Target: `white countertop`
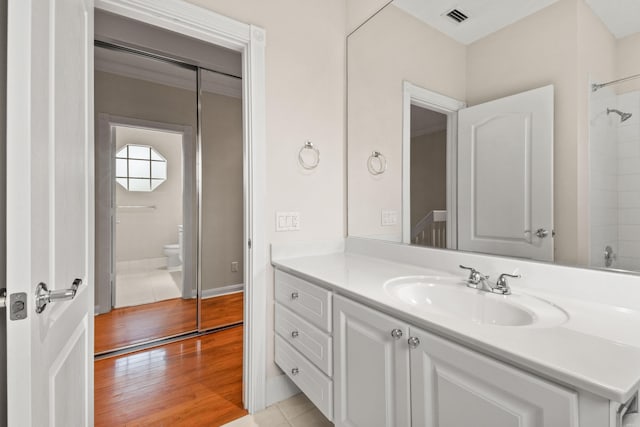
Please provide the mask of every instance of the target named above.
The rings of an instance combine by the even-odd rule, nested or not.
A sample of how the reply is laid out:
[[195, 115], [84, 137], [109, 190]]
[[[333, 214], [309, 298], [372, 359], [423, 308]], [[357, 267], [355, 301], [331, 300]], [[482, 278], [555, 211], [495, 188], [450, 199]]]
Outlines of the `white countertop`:
[[272, 260], [275, 267], [311, 280], [338, 293], [379, 309], [410, 324], [438, 334], [557, 382], [618, 402], [626, 402], [640, 385], [640, 311], [566, 297], [512, 284], [513, 293], [535, 296], [561, 307], [569, 316], [568, 321], [558, 326], [543, 328], [533, 326], [506, 326], [484, 325], [429, 311], [392, 298], [384, 289], [384, 282], [400, 276], [423, 275], [451, 275], [451, 273], [354, 253], [339, 253]]

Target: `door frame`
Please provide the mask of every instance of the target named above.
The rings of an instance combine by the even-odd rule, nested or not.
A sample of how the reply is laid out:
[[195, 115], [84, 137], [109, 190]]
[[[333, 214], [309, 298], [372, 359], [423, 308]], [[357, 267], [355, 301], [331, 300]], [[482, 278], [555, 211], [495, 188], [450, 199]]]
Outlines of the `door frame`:
[[448, 225], [446, 235], [448, 249], [457, 249], [457, 112], [461, 109], [466, 107], [466, 103], [420, 87], [407, 81], [403, 81], [403, 113], [402, 136], [402, 243], [411, 244], [410, 178], [411, 114], [411, 106], [413, 105], [447, 115], [447, 143], [446, 156], [447, 168], [446, 177], [447, 221]]
[[268, 266], [265, 217], [266, 179], [265, 143], [265, 30], [250, 24], [246, 24], [181, 0], [95, 0], [95, 8], [240, 52], [242, 56], [243, 78], [242, 84], [243, 100], [244, 170], [243, 174], [244, 192], [244, 234], [247, 240], [244, 252], [245, 263], [244, 270], [245, 283], [244, 304], [243, 372], [243, 400], [245, 408], [252, 414], [266, 407], [266, 316], [267, 300], [266, 277]]
[[[116, 296], [115, 286], [116, 278], [116, 232], [117, 210], [115, 192], [115, 156], [116, 150], [113, 127], [127, 127], [167, 132], [182, 135], [181, 147], [183, 154], [183, 176], [189, 169], [187, 165], [196, 168], [196, 144], [194, 138], [194, 131], [191, 126], [159, 122], [121, 116], [105, 113], [98, 113], [96, 127], [96, 146], [94, 151], [96, 162], [96, 173], [103, 171], [108, 171], [108, 176], [97, 177], [96, 200], [105, 200], [104, 195], [109, 193], [109, 210], [103, 209], [96, 209], [95, 216], [96, 232], [95, 236], [96, 246], [95, 274], [97, 283], [99, 274], [109, 271], [110, 277], [109, 305], [108, 310], [103, 306], [107, 301], [107, 293], [101, 294], [100, 290], [96, 288], [97, 303], [95, 307], [95, 314], [107, 313], [115, 306]], [[184, 225], [188, 242], [196, 242], [198, 238], [197, 221], [193, 224], [189, 223], [196, 210], [194, 203], [197, 191], [195, 182], [190, 182], [183, 178], [183, 194], [182, 198]], [[196, 254], [189, 251], [189, 267], [183, 270], [183, 286], [187, 283], [195, 283]], [[109, 242], [108, 254], [98, 252], [104, 242]], [[110, 224], [109, 230], [100, 226]], [[184, 287], [181, 291], [183, 299], [185, 296]], [[189, 297], [193, 296], [194, 290], [190, 290]], [[184, 274], [194, 275], [185, 279]]]

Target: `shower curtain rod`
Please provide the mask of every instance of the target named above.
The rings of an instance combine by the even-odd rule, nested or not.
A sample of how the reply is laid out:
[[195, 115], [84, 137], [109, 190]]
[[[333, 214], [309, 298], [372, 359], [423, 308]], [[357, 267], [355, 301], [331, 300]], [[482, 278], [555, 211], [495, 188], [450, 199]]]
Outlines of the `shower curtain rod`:
[[636, 74], [631, 76], [619, 79], [604, 83], [600, 84], [592, 84], [592, 91], [594, 92], [604, 87], [611, 85], [628, 81], [633, 79], [640, 78], [640, 74]]

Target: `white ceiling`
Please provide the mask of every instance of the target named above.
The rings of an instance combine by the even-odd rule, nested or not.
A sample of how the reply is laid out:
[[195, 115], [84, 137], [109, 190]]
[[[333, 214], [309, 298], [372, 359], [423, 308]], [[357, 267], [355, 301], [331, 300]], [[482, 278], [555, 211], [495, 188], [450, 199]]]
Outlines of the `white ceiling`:
[[638, 32], [640, 32], [640, 1], [636, 0], [585, 0], [586, 2], [605, 24], [613, 35], [617, 38], [622, 38]]
[[[542, 9], [554, 3], [559, 0], [394, 0], [393, 4], [461, 43], [467, 45]], [[457, 23], [445, 15], [454, 7], [467, 15], [469, 19], [461, 23]]]
[[[549, 6], [559, 0], [394, 0], [393, 4], [461, 43], [467, 45], [520, 20]], [[640, 31], [640, 0], [585, 0], [605, 24], [614, 36], [620, 38]], [[454, 7], [467, 15], [469, 19], [461, 23], [457, 23], [445, 15]]]

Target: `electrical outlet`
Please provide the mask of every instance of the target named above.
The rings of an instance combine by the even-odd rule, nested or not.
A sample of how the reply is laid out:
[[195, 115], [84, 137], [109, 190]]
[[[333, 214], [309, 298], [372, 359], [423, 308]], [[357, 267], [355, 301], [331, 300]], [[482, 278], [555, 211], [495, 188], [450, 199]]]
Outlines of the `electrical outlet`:
[[276, 212], [276, 231], [295, 231], [300, 230], [300, 212]]
[[389, 226], [396, 225], [398, 222], [398, 216], [397, 211], [391, 210], [382, 210], [381, 215], [381, 225], [384, 226]]
[[238, 272], [239, 264], [239, 262], [235, 261], [236, 262], [231, 262], [231, 272]]

